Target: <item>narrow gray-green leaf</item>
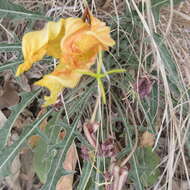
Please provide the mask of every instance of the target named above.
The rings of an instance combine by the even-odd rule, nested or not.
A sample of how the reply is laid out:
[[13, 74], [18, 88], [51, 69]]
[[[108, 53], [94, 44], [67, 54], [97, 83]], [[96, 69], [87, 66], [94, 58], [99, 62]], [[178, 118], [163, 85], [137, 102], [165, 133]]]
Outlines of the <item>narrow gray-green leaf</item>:
[[1, 43], [0, 46], [0, 51], [16, 51], [21, 50], [21, 44], [18, 43], [12, 44]]
[[[86, 106], [88, 102], [89, 96], [90, 98], [92, 94], [94, 90], [94, 89], [92, 86], [91, 89], [90, 87], [82, 97], [76, 101], [72, 101], [72, 105], [69, 105], [69, 107], [66, 103], [66, 107], [68, 106], [67, 110], [68, 116], [69, 117], [73, 116], [74, 112], [75, 114], [75, 120], [73, 123], [73, 125], [68, 128], [69, 127], [65, 127], [65, 129], [66, 135], [61, 143], [56, 144], [50, 147], [49, 152], [53, 151], [58, 152], [52, 161], [50, 169], [48, 173], [46, 185], [45, 183], [41, 190], [55, 190], [56, 186], [57, 183], [61, 176], [65, 175], [65, 172], [62, 166], [66, 156], [66, 154], [76, 135], [75, 131], [79, 121], [83, 113], [83, 111]], [[62, 120], [65, 121], [66, 117], [65, 115], [65, 118]], [[64, 126], [61, 125], [62, 128], [64, 128]], [[55, 148], [53, 150], [53, 147], [57, 147]], [[60, 123], [57, 124], [60, 126]], [[66, 126], [68, 125], [67, 123]]]
[[8, 138], [12, 127], [13, 127], [14, 123], [18, 117], [19, 115], [30, 102], [40, 93], [41, 89], [31, 93], [25, 93], [20, 97], [22, 98], [20, 103], [12, 108], [12, 112], [10, 116], [5, 123], [3, 127], [3, 128], [0, 129], [0, 150], [6, 145], [7, 141]]
[[160, 54], [164, 65], [167, 72], [167, 76], [170, 81], [171, 86], [175, 86], [177, 90], [182, 89], [183, 91], [183, 86], [181, 82], [180, 76], [178, 70], [169, 50], [168, 49], [165, 45], [163, 40], [162, 37], [157, 34], [154, 34], [154, 37], [155, 41], [159, 47]]
[[[51, 142], [51, 144], [55, 144], [56, 142], [56, 140], [59, 136], [59, 132], [60, 134], [61, 127], [57, 126], [56, 124], [59, 119], [62, 112], [63, 111], [57, 112], [52, 113], [51, 117], [52, 115], [51, 121], [50, 119], [45, 127], [44, 135], [49, 139], [47, 140], [43, 138], [40, 139], [33, 152], [34, 152], [33, 161], [33, 165], [35, 172], [39, 178], [42, 183], [45, 183], [48, 173], [48, 171], [51, 165], [50, 166], [52, 159], [53, 161], [53, 155], [51, 154], [49, 154], [48, 147], [48, 142]], [[36, 133], [40, 135], [38, 130], [38, 133]]]
[[55, 157], [52, 161], [51, 167], [48, 173], [46, 184], [43, 186], [41, 190], [54, 190], [56, 189], [56, 185], [61, 176], [63, 176], [63, 161], [65, 160], [66, 154], [73, 141], [75, 137], [74, 132], [75, 131], [79, 121], [80, 117], [78, 117], [76, 121], [75, 121], [73, 126], [71, 126], [71, 131], [68, 133], [66, 132], [67, 135], [65, 136], [63, 141], [64, 143], [64, 147], [60, 150], [58, 149]]
[[[125, 110], [125, 107], [122, 106], [124, 105], [120, 103], [116, 97], [112, 96], [116, 105], [118, 110], [118, 114], [122, 117], [122, 121], [126, 127], [127, 135], [129, 142], [130, 143], [128, 143], [131, 150], [132, 150], [133, 146], [132, 138], [130, 132], [129, 133], [128, 123], [125, 116], [125, 111], [122, 110]], [[137, 159], [135, 155], [135, 153], [134, 153], [131, 159], [133, 163], [134, 169], [134, 176], [136, 181], [135, 181], [137, 185], [137, 187], [139, 190], [143, 190], [142, 182], [141, 182], [138, 169], [138, 164]]]
[[4, 172], [9, 169], [11, 161], [13, 160], [20, 150], [24, 144], [28, 137], [32, 135], [37, 127], [38, 127], [45, 118], [49, 116], [52, 111], [53, 110], [50, 110], [42, 116], [37, 120], [36, 120], [32, 126], [27, 126], [21, 135], [18, 141], [17, 141], [13, 144], [11, 146], [4, 148], [6, 149], [1, 150], [0, 155], [0, 175], [4, 175], [3, 171]]
[[20, 5], [12, 3], [7, 0], [0, 0], [0, 17], [8, 17], [13, 19], [18, 18], [25, 18], [36, 19], [40, 19], [51, 20], [50, 18], [37, 13], [35, 13], [31, 11], [27, 10], [23, 7]]
[[80, 178], [80, 182], [77, 188], [77, 190], [85, 190], [91, 176], [92, 168], [93, 168], [92, 164], [88, 161], [85, 161], [84, 164], [84, 166], [82, 170], [82, 174]]
[[24, 61], [14, 61], [16, 62], [12, 62], [5, 64], [0, 65], [0, 72], [5, 71], [3, 70], [13, 69], [11, 68], [15, 67], [23, 62]]

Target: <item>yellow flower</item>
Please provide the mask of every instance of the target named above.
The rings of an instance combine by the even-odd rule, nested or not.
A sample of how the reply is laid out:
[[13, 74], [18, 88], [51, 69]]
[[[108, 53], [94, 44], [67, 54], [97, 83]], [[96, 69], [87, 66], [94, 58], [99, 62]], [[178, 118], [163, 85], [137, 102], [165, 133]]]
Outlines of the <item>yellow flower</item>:
[[28, 33], [23, 37], [22, 46], [23, 47], [24, 63], [19, 66], [16, 74], [17, 76], [26, 71], [31, 67], [33, 63], [42, 59], [44, 55], [52, 56], [59, 59], [59, 63], [53, 72], [44, 76], [41, 80], [36, 82], [35, 84], [41, 86], [47, 87], [50, 91], [50, 96], [44, 98], [46, 101], [44, 105], [45, 106], [55, 103], [60, 92], [65, 88], [74, 88], [78, 83], [82, 75], [78, 70], [83, 70], [88, 71], [95, 62], [97, 54], [103, 50], [108, 50], [108, 46], [113, 46], [115, 42], [111, 39], [110, 34], [110, 28], [106, 26], [104, 22], [102, 22], [90, 14], [90, 23], [86, 22], [80, 18], [73, 18], [61, 19], [57, 22], [49, 22], [43, 30]]

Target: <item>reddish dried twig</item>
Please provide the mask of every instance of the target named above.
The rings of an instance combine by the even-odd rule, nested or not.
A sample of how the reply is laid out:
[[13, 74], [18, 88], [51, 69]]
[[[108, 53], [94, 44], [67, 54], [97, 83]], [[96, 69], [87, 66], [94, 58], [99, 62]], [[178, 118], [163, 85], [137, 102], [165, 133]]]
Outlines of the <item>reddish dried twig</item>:
[[107, 157], [110, 157], [115, 156], [116, 152], [116, 150], [114, 140], [112, 137], [107, 138], [102, 144], [101, 143], [100, 149], [99, 151], [100, 155]]
[[106, 182], [105, 188], [107, 190], [122, 190], [123, 187], [126, 182], [128, 174], [128, 172], [129, 168], [125, 166], [126, 167], [122, 167], [118, 165], [114, 162], [115, 163], [112, 163], [109, 171], [105, 173], [105, 175], [104, 176], [107, 183]]
[[95, 149], [97, 145], [95, 132], [96, 132], [99, 126], [99, 124], [95, 122], [91, 123], [90, 122], [86, 122], [83, 126], [84, 133], [87, 139], [91, 145], [92, 145]]

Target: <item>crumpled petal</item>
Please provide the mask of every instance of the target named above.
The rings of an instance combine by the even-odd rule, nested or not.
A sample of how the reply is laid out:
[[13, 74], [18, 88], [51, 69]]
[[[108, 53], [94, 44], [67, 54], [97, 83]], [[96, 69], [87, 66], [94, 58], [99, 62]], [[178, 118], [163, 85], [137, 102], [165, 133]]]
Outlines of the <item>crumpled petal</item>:
[[[85, 22], [84, 23], [82, 19], [71, 18], [73, 19], [66, 19], [65, 24], [65, 35], [62, 40], [61, 43], [61, 47], [63, 52], [76, 52], [80, 53], [81, 50], [83, 54], [86, 51], [90, 51], [92, 47], [96, 46], [96, 50], [100, 50], [100, 46], [101, 48], [102, 49], [107, 50], [109, 46], [113, 46], [116, 42], [111, 38], [110, 33], [110, 28], [105, 25], [105, 23], [97, 19], [91, 14], [90, 16], [91, 18], [91, 24], [89, 24]], [[96, 51], [97, 55], [98, 51]]]
[[61, 54], [60, 42], [65, 32], [64, 26], [65, 20], [61, 19], [57, 22], [51, 22], [47, 23], [44, 29], [38, 31], [30, 32], [24, 35], [22, 42], [22, 50], [24, 58], [24, 63], [20, 65], [19, 66], [17, 70], [16, 75], [17, 76], [30, 69], [33, 63], [42, 59], [45, 54], [52, 56], [56, 58], [59, 58]]
[[65, 19], [65, 34], [63, 38], [63, 41], [68, 38], [72, 35], [77, 33], [81, 31], [82, 30], [86, 30], [84, 29], [88, 30], [89, 26], [88, 23], [84, 22], [81, 18], [71, 18], [73, 17]]
[[90, 16], [91, 22], [91, 27], [90, 31], [87, 32], [88, 34], [93, 36], [101, 43], [104, 48], [102, 49], [107, 50], [109, 46], [110, 47], [114, 45], [115, 45], [115, 41], [111, 38], [110, 33], [110, 27], [107, 27], [104, 22], [102, 22], [96, 18], [91, 14]]
[[110, 33], [110, 28], [105, 25], [105, 23], [97, 19], [91, 14], [90, 16], [91, 18], [91, 24], [89, 24], [85, 22], [81, 19], [76, 19], [74, 18], [70, 19], [66, 19], [65, 24], [65, 35], [62, 40], [61, 43], [61, 48], [63, 53], [61, 59], [61, 63], [64, 64], [69, 64], [77, 67], [81, 65], [82, 66], [83, 64], [83, 67], [86, 63], [93, 62], [94, 64], [94, 59], [101, 50], [108, 50], [108, 46], [113, 46], [116, 42], [111, 38]]
[[44, 79], [38, 80], [40, 81], [35, 82], [35, 86], [36, 85], [42, 86], [48, 88], [50, 92], [50, 96], [46, 96], [44, 97], [45, 101], [44, 105], [43, 105], [44, 107], [55, 103], [59, 95], [59, 94], [63, 89], [64, 88], [62, 84], [58, 82], [57, 81], [56, 79], [51, 77], [51, 75], [46, 75], [42, 78]]

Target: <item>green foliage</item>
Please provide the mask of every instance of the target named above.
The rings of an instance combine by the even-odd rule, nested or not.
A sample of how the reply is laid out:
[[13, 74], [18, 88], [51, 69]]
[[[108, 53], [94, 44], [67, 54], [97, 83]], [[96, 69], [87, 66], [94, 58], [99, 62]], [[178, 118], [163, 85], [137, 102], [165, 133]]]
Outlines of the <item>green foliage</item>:
[[42, 19], [49, 20], [49, 18], [44, 16], [37, 13], [35, 13], [31, 11], [29, 11], [25, 9], [21, 6], [10, 2], [7, 0], [0, 0], [0, 15], [1, 19], [3, 17], [8, 17], [13, 19], [14, 17], [14, 19], [23, 18], [38, 19]]
[[[80, 182], [77, 188], [77, 190], [86, 190], [86, 188], [91, 179], [90, 180], [91, 176], [92, 168], [93, 167], [91, 162], [89, 161], [84, 161], [84, 166], [82, 170], [82, 174], [80, 178]], [[88, 188], [89, 190], [89, 187]]]
[[160, 162], [160, 159], [157, 153], [153, 152], [151, 147], [147, 147], [143, 148], [138, 148], [137, 152], [137, 156], [139, 165], [139, 169], [140, 177], [145, 188], [149, 187], [153, 185], [157, 182], [160, 175], [159, 167], [158, 169], [157, 167]]
[[11, 62], [1, 65], [0, 66], [0, 72], [7, 70], [12, 69], [16, 67], [24, 61], [13, 61], [15, 62]]
[[[103, 59], [103, 63], [99, 61], [98, 72], [88, 71], [81, 71], [82, 74], [89, 75], [84, 77], [78, 87], [74, 89], [66, 89], [64, 93], [64, 106], [58, 113], [50, 109], [40, 117], [35, 119], [33, 123], [28, 126], [24, 126], [20, 136], [13, 144], [8, 146], [7, 143], [16, 120], [23, 111], [37, 97], [39, 98], [41, 89], [34, 92], [21, 94], [21, 102], [17, 105], [11, 108], [12, 113], [0, 131], [0, 177], [9, 175], [10, 171], [10, 167], [13, 160], [27, 144], [28, 138], [34, 135], [40, 136], [40, 140], [33, 150], [33, 165], [35, 172], [43, 184], [41, 190], [55, 190], [57, 183], [61, 176], [72, 174], [75, 171], [66, 171], [63, 167], [63, 163], [66, 157], [66, 154], [73, 142], [76, 142], [76, 147], [80, 150], [81, 145], [88, 147], [89, 151], [95, 151], [94, 148], [88, 141], [81, 129], [84, 122], [92, 117], [96, 99], [99, 95], [97, 86], [99, 85], [103, 98], [105, 104], [100, 106], [95, 116], [95, 121], [102, 122], [96, 134], [99, 145], [111, 134], [114, 133], [115, 142], [117, 141], [121, 150], [116, 156], [116, 160], [120, 162], [132, 152], [138, 139], [135, 129], [141, 132], [147, 130], [157, 135], [156, 123], [159, 116], [158, 113], [167, 102], [162, 101], [164, 98], [163, 80], [159, 70], [151, 70], [155, 60], [153, 54], [149, 49], [151, 42], [146, 36], [143, 24], [136, 11], [132, 8], [128, 7], [124, 15], [119, 15], [120, 26], [117, 19], [114, 15], [108, 24], [112, 25], [113, 31], [112, 35], [115, 40], [118, 39], [119, 43], [108, 52], [104, 53], [99, 60]], [[160, 162], [159, 156], [149, 148], [137, 148], [129, 161], [131, 167], [128, 178], [134, 185], [135, 189], [142, 190], [154, 185], [158, 180], [160, 173], [158, 166]], [[153, 34], [153, 38], [158, 48], [160, 54], [163, 67], [172, 97], [173, 106], [181, 104], [181, 108], [186, 108], [182, 111], [187, 114], [188, 106], [183, 105], [184, 101], [189, 101], [189, 95], [183, 92], [188, 91], [182, 82], [180, 72], [164, 39], [161, 34]], [[100, 190], [104, 188], [104, 180], [103, 173], [109, 169], [111, 157], [107, 158], [94, 154], [94, 160], [81, 160], [79, 155], [79, 160], [82, 166], [82, 173], [76, 175], [77, 181], [77, 190], [89, 190], [93, 189]], [[6, 0], [0, 0], [0, 14], [1, 18], [17, 19], [27, 19], [29, 28], [33, 28], [31, 20], [54, 20], [41, 14], [27, 10], [21, 6], [10, 2]], [[133, 87], [139, 75], [147, 73], [156, 80], [152, 87], [150, 95], [143, 99], [140, 98]], [[165, 6], [169, 6], [171, 0], [151, 0], [152, 10], [157, 24], [160, 20], [160, 9]], [[21, 52], [21, 42], [9, 44], [5, 43], [0, 44], [0, 52], [6, 53]], [[0, 72], [10, 69], [14, 71], [15, 67], [23, 62], [20, 57], [19, 60], [8, 62], [0, 66]], [[40, 131], [39, 127], [46, 118], [48, 123], [44, 131]], [[62, 130], [67, 134], [64, 139], [60, 140], [59, 135]], [[53, 62], [52, 59], [43, 59], [42, 64]], [[141, 3], [138, 10], [142, 11], [142, 5]], [[174, 0], [174, 4], [181, 2], [178, 0]], [[188, 137], [187, 147], [190, 151]], [[119, 28], [119, 34], [116, 32]]]
[[[166, 6], [170, 6], [170, 0], [151, 0], [152, 6], [152, 11], [154, 15], [156, 23], [158, 23], [160, 19], [160, 9], [165, 6], [166, 8]], [[175, 5], [180, 3], [182, 1], [180, 0], [173, 0], [173, 4]]]
[[[122, 104], [118, 102], [117, 98], [113, 97], [114, 101], [117, 106], [118, 113], [121, 117], [121, 121], [124, 125], [126, 128], [126, 134], [127, 132], [126, 136], [128, 140], [128, 146], [125, 147], [128, 148], [129, 148], [131, 152], [133, 147], [133, 145], [134, 147], [133, 142], [131, 134], [129, 130], [129, 124], [126, 117], [125, 116], [124, 108]], [[135, 153], [133, 157], [132, 156], [132, 161], [133, 167], [134, 177], [133, 181], [135, 182], [137, 189], [142, 190], [143, 188], [142, 181], [141, 181], [138, 169], [140, 166], [137, 161], [137, 158]], [[124, 153], [126, 153], [125, 151]]]
[[45, 185], [40, 189], [43, 190], [51, 190], [56, 188], [56, 185], [61, 176], [67, 175], [71, 173], [69, 171], [69, 173], [64, 170], [62, 166], [63, 166], [63, 161], [65, 160], [66, 154], [69, 148], [73, 142], [75, 136], [73, 134], [75, 133], [73, 133], [77, 126], [79, 121], [80, 117], [78, 117], [71, 127], [72, 128], [68, 131], [66, 131], [66, 135], [67, 134], [62, 142], [63, 146], [57, 149], [53, 149], [50, 151], [55, 150], [55, 156], [52, 161], [51, 164], [47, 177], [47, 179]]
[[155, 132], [156, 129], [155, 129], [157, 114], [159, 101], [158, 103], [158, 85], [156, 84], [154, 84], [152, 90], [152, 92], [149, 99], [142, 100], [140, 104], [141, 105], [141, 109], [144, 114], [146, 118], [147, 123], [147, 127], [152, 133], [156, 133]]
[[187, 140], [186, 142], [187, 152], [190, 158], [190, 131], [188, 131]]
[[[9, 171], [11, 164], [12, 161], [19, 152], [25, 143], [28, 138], [29, 137], [34, 134], [36, 129], [45, 118], [47, 118], [52, 111], [53, 110], [50, 110], [34, 122], [31, 126], [27, 126], [23, 131], [19, 139], [11, 145], [10, 146], [3, 149], [1, 149], [0, 156], [0, 176], [5, 176], [10, 173], [9, 172]], [[5, 134], [6, 136], [8, 135], [6, 134]]]
[[60, 118], [60, 113], [62, 112], [56, 112], [52, 114], [52, 118], [45, 127], [45, 131], [44, 132], [48, 139], [48, 142], [44, 139], [46, 138], [40, 138], [40, 139], [33, 151], [34, 152], [33, 163], [34, 169], [40, 180], [43, 184], [46, 182], [48, 171], [50, 167], [51, 162], [54, 156], [50, 153], [49, 155], [48, 149], [49, 145], [48, 145], [49, 143], [54, 144], [55, 144], [58, 137], [59, 133], [61, 129], [56, 124]]
[[38, 91], [30, 93], [25, 93], [22, 95], [21, 96], [21, 102], [17, 105], [12, 108], [12, 112], [9, 118], [5, 123], [2, 129], [0, 129], [0, 140], [1, 138], [0, 145], [0, 151], [6, 145], [8, 138], [10, 134], [10, 132], [15, 122], [19, 115], [30, 102], [40, 93], [40, 90], [36, 90]]
[[9, 51], [15, 51], [19, 50], [20, 52], [21, 48], [21, 44], [9, 44], [1, 43], [0, 46], [0, 51], [5, 51], [3, 52], [7, 51], [11, 52]]

